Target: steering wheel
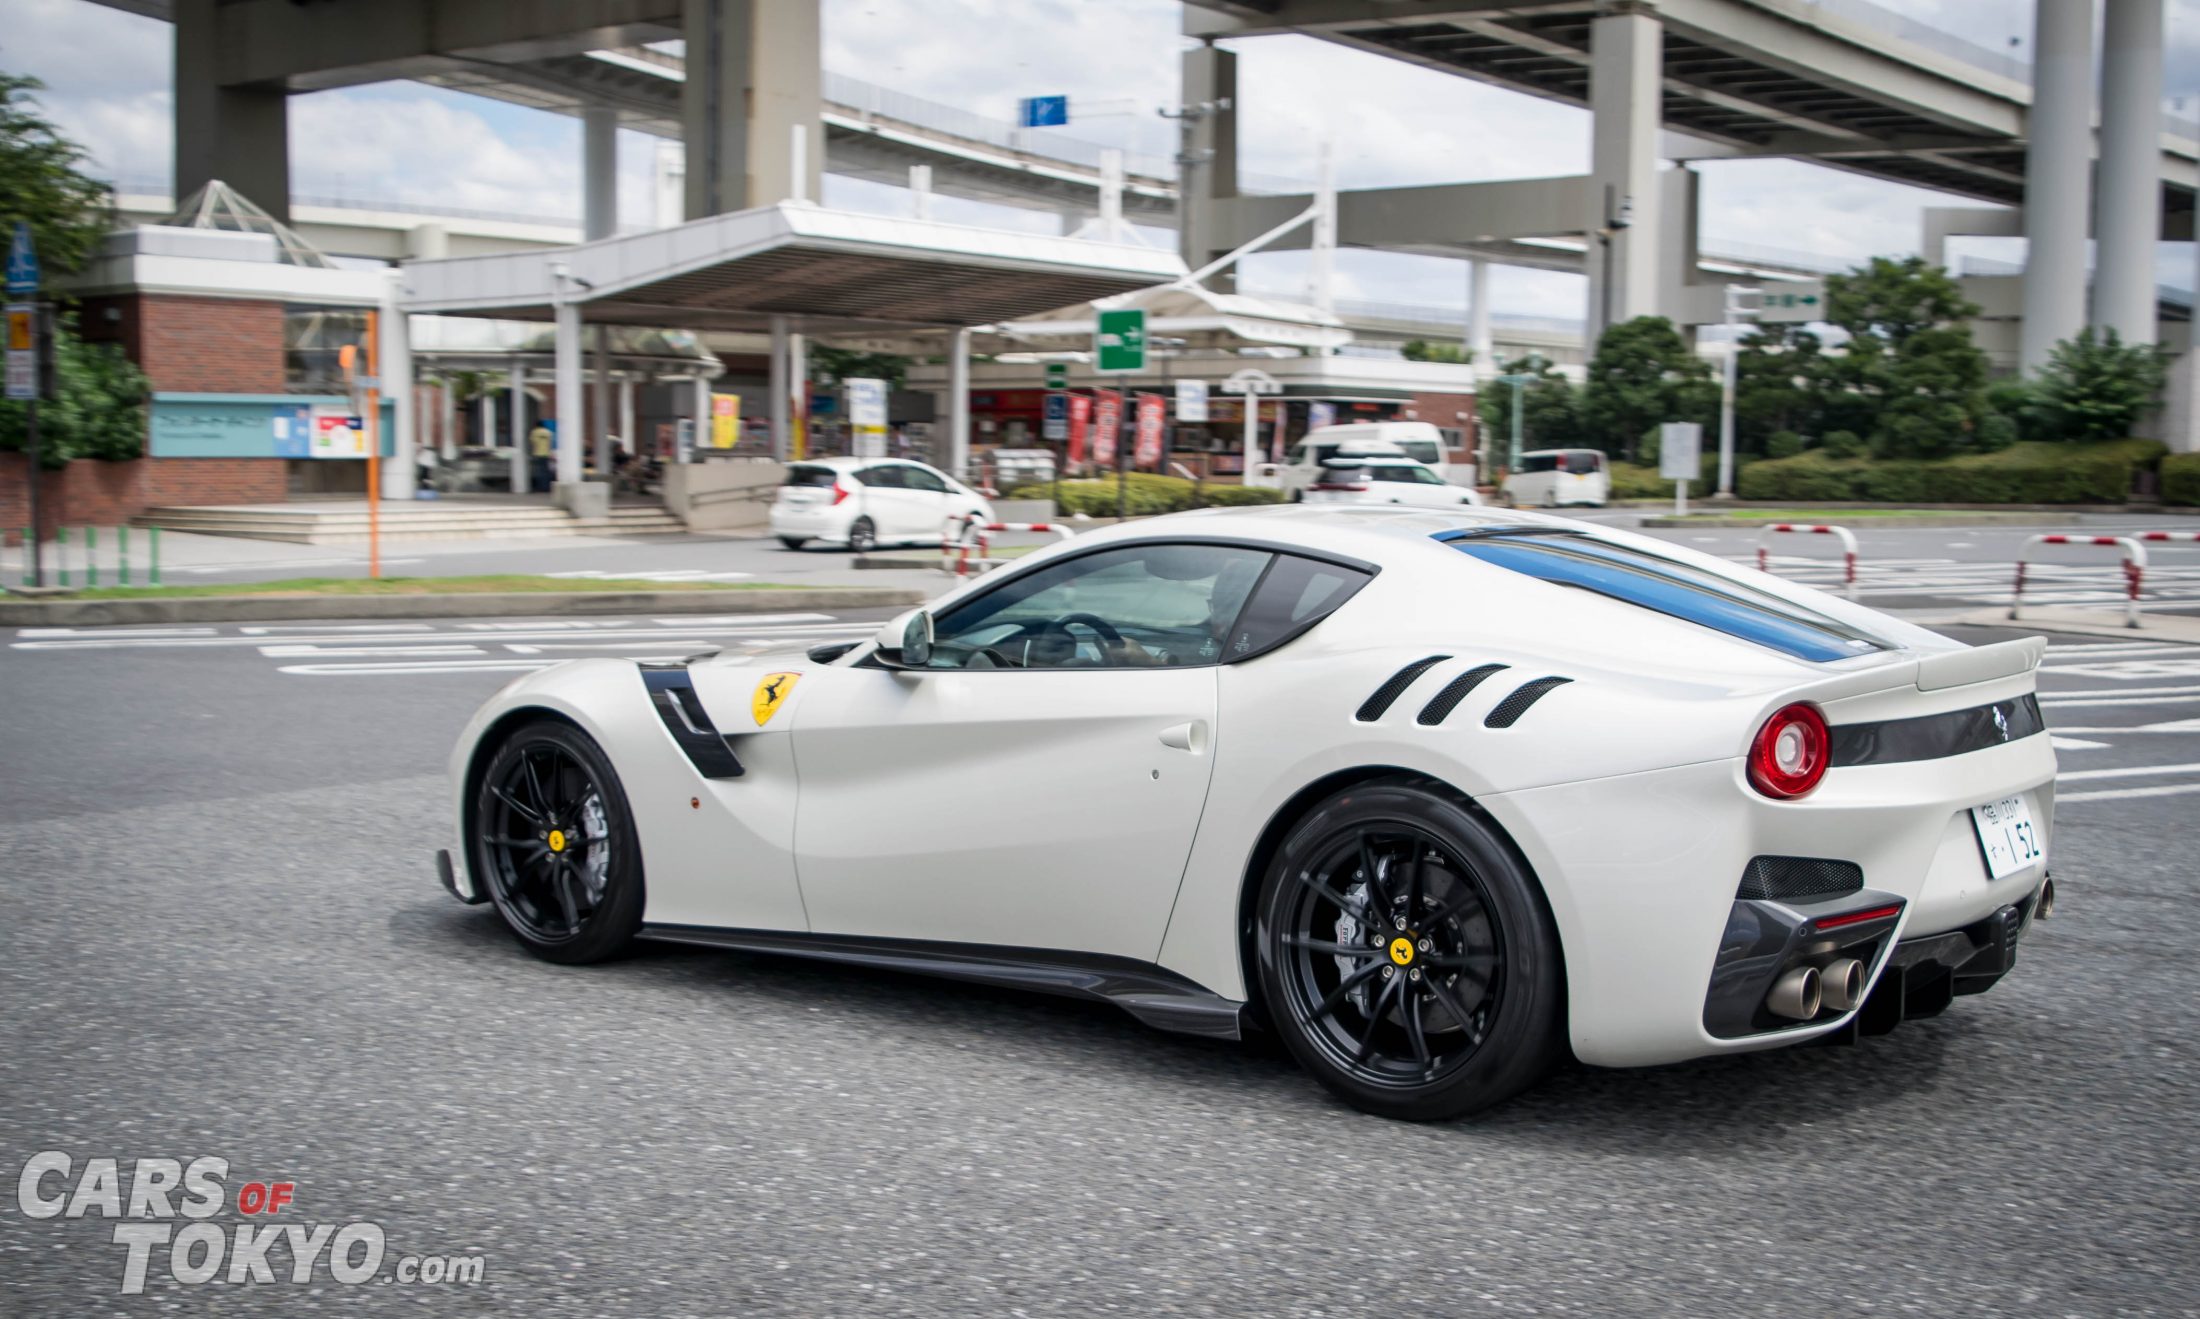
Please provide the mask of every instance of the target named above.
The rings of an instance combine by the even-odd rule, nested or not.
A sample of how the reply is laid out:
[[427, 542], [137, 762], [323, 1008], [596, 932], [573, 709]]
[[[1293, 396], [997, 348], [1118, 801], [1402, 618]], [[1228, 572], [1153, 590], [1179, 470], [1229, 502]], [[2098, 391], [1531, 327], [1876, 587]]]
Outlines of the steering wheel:
[[1121, 647], [1125, 641], [1123, 635], [1108, 622], [1089, 612], [1076, 611], [1062, 614], [1047, 622], [1045, 630], [1066, 632], [1071, 625], [1083, 625], [1098, 635], [1111, 647]]
[[[1018, 625], [1014, 633], [994, 641], [991, 648], [998, 652], [1010, 652], [1020, 639], [1029, 647], [1037, 646], [1047, 650], [1067, 646], [1067, 651], [1046, 663], [1045, 667], [1057, 667], [1075, 651], [1078, 641], [1070, 629], [1080, 626], [1087, 628], [1100, 639], [1098, 663], [1102, 665], [1112, 665], [1125, 642], [1121, 633], [1105, 620], [1085, 612], [1070, 612], [1050, 619], [1026, 621]], [[1044, 641], [1045, 637], [1059, 639], [1049, 644]]]

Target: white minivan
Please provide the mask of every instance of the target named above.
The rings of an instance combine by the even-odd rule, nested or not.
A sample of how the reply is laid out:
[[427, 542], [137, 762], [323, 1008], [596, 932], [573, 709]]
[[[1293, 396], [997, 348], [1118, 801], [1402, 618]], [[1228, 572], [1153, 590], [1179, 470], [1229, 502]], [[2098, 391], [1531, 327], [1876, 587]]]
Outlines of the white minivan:
[[1472, 465], [1450, 465], [1441, 431], [1429, 422], [1387, 421], [1337, 424], [1314, 429], [1290, 448], [1283, 463], [1257, 465], [1251, 483], [1282, 489], [1295, 502], [1301, 499], [1306, 488], [1323, 480], [1324, 464], [1335, 458], [1406, 457], [1429, 468], [1445, 481], [1471, 486], [1474, 476]]
[[1513, 506], [1552, 507], [1571, 505], [1603, 506], [1609, 499], [1610, 480], [1603, 452], [1590, 449], [1568, 449], [1523, 452], [1519, 468], [1507, 476], [1501, 492]]
[[829, 457], [791, 463], [769, 514], [770, 529], [788, 549], [798, 549], [813, 541], [866, 553], [881, 544], [937, 544], [948, 518], [970, 516], [987, 523], [995, 520], [992, 506], [973, 490], [933, 467], [907, 460]]

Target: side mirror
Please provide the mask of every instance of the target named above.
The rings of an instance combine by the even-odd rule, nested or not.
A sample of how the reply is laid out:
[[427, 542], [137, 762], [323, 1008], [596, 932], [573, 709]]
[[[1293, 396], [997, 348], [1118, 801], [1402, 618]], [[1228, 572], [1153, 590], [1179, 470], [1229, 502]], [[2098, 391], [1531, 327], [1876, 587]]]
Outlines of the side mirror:
[[880, 662], [896, 668], [923, 668], [929, 665], [933, 644], [932, 619], [926, 611], [920, 608], [896, 617], [883, 625], [874, 637], [877, 656]]

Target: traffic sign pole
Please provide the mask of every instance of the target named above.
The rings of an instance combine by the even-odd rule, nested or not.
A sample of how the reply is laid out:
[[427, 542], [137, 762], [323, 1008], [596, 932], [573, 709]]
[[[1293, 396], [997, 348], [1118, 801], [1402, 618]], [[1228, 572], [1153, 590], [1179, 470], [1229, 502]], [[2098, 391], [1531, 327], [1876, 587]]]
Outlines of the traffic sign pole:
[[[44, 585], [41, 537], [40, 492], [42, 471], [38, 413], [39, 393], [45, 378], [42, 354], [51, 351], [49, 319], [45, 308], [34, 302], [43, 281], [28, 222], [19, 219], [14, 226], [5, 272], [5, 290], [10, 302], [19, 304], [8, 308], [8, 397], [21, 399], [26, 405], [27, 492], [30, 517], [28, 556], [30, 569], [29, 582], [35, 589]], [[18, 380], [19, 368], [28, 365], [28, 381]]]

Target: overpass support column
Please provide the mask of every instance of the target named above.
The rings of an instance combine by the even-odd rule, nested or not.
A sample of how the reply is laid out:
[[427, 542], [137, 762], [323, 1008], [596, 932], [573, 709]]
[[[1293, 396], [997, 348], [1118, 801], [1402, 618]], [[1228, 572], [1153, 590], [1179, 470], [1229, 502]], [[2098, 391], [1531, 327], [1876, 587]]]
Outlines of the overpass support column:
[[612, 237], [617, 231], [618, 206], [617, 189], [617, 139], [618, 117], [615, 108], [588, 105], [582, 112], [583, 131], [584, 241]]
[[279, 88], [222, 86], [218, 81], [220, 0], [175, 0], [172, 11], [174, 24], [174, 191], [179, 202], [211, 180], [221, 180], [286, 224], [290, 217], [286, 92]]
[[[682, 0], [687, 76], [682, 88], [682, 119], [686, 154], [685, 215], [688, 220], [775, 203], [795, 197], [819, 199], [823, 159], [820, 0]], [[797, 162], [792, 135], [799, 126], [807, 143]]]
[[2085, 323], [2086, 262], [2091, 138], [2093, 0], [2060, 0], [2035, 6], [2033, 97], [2026, 124], [2028, 140], [2025, 209], [2027, 252], [2023, 286], [2020, 364], [2029, 371], [2044, 365], [2057, 342], [2077, 334]]
[[1469, 260], [1469, 314], [1467, 347], [1471, 355], [1471, 361], [1478, 378], [1489, 378], [1497, 373], [1491, 329], [1489, 294], [1489, 269], [1487, 260]]
[[2161, 0], [2117, 0], [2107, 6], [2104, 20], [2100, 149], [2094, 228], [2098, 251], [2092, 323], [2118, 333], [2126, 343], [2154, 343], [2158, 337], [2155, 265], [2161, 217], [2160, 150], [2164, 15]]
[[[1236, 54], [1206, 43], [1182, 55], [1181, 103], [1184, 148], [1179, 165], [1181, 180], [1180, 256], [1195, 270], [1253, 236], [1223, 232], [1215, 200], [1235, 197], [1238, 192], [1238, 104]], [[1218, 291], [1234, 291], [1236, 278], [1234, 266], [1209, 277], [1207, 284]]]
[[553, 491], [562, 507], [569, 493], [562, 488], [582, 481], [582, 443], [586, 430], [583, 401], [582, 332], [581, 305], [575, 301], [560, 300], [554, 310], [554, 394], [556, 414]]
[[[774, 315], [770, 321], [770, 347], [768, 367], [768, 387], [771, 397], [769, 406], [771, 447], [774, 459], [781, 462], [791, 461], [793, 454], [791, 439], [791, 391], [789, 381], [789, 361], [790, 341], [789, 326], [786, 316]], [[704, 439], [698, 436], [698, 446]]]
[[1589, 101], [1592, 114], [1591, 183], [1587, 213], [1589, 294], [1587, 345], [1591, 351], [1606, 326], [1657, 311], [1660, 198], [1657, 186], [1658, 142], [1662, 121], [1662, 25], [1653, 8], [1639, 0], [1620, 0], [1592, 23]]
[[380, 396], [391, 406], [390, 459], [380, 465], [382, 499], [411, 500], [417, 487], [417, 400], [409, 333], [409, 318], [401, 306], [403, 275], [395, 268], [385, 271], [379, 310], [379, 342], [376, 369], [380, 379]]

